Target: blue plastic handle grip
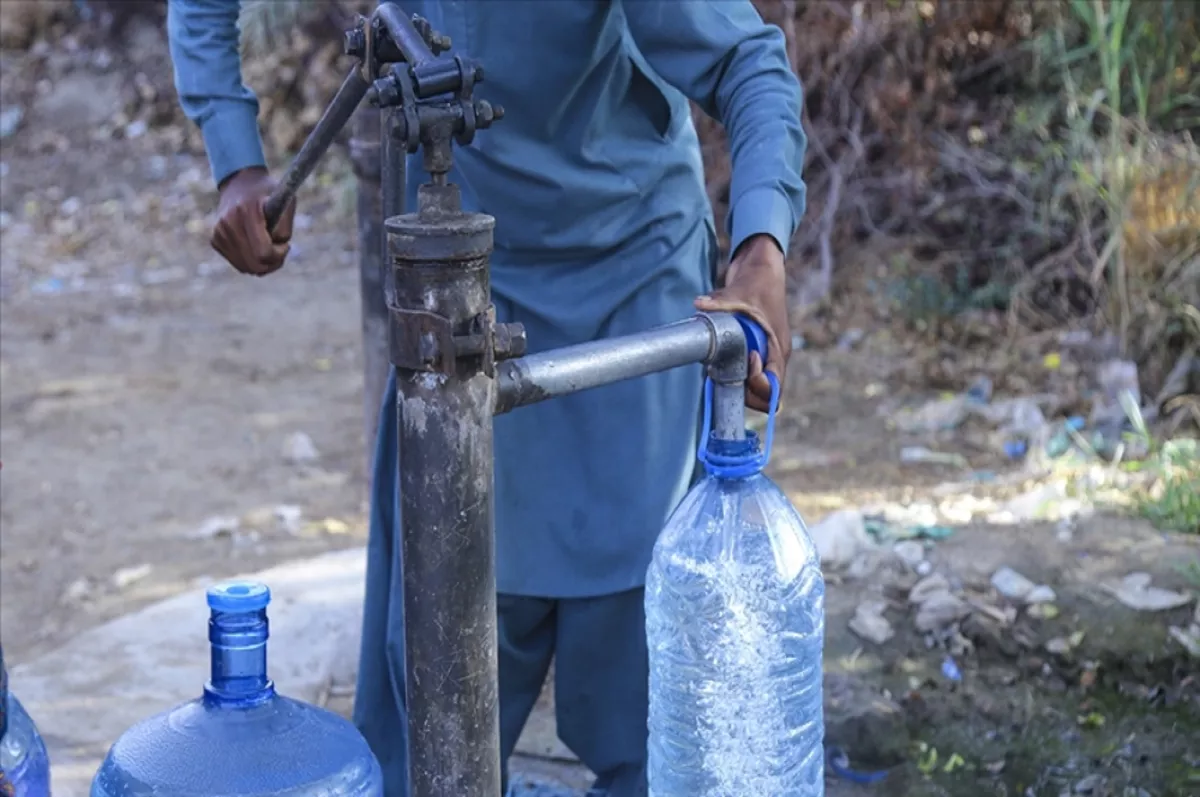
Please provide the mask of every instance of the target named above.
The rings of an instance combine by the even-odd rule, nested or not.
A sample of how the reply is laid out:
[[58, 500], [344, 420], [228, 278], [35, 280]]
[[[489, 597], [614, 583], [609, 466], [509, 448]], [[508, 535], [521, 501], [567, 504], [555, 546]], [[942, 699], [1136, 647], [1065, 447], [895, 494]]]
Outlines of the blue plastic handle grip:
[[735, 316], [745, 335], [748, 353], [757, 352], [765, 365], [768, 351], [768, 340], [765, 330], [757, 323], [751, 319], [740, 314]]

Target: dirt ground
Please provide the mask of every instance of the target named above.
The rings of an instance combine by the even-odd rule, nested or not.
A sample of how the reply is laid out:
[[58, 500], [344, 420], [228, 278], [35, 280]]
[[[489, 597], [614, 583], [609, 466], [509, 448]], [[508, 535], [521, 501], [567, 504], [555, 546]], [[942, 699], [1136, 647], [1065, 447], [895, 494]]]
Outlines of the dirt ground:
[[[206, 236], [214, 199], [203, 160], [166, 151], [156, 139], [93, 141], [85, 121], [54, 142], [35, 135], [43, 98], [29, 107], [25, 125], [0, 145], [0, 608], [6, 656], [18, 663], [56, 646], [72, 634], [193, 584], [364, 541], [365, 490], [357, 265], [344, 182], [326, 173], [307, 189], [291, 259], [284, 272], [262, 281], [235, 275], [208, 246]], [[915, 632], [905, 596], [918, 576], [891, 561], [885, 547], [867, 572], [830, 574], [827, 666], [832, 688], [866, 689], [882, 706], [835, 717], [830, 729], [861, 769], [898, 767], [892, 776], [862, 794], [1182, 796], [1200, 793], [1200, 715], [1195, 660], [1166, 636], [1168, 625], [1186, 623], [1192, 607], [1149, 615], [1117, 605], [1099, 585], [1143, 569], [1165, 588], [1195, 590], [1196, 537], [1162, 535], [1142, 522], [1099, 513], [1068, 523], [990, 525], [969, 517], [926, 551], [929, 565], [988, 602], [989, 575], [1004, 564], [1058, 591], [1058, 617], [967, 621], [951, 638]], [[812, 522], [839, 508], [882, 503], [940, 505], [963, 496], [1003, 499], [1028, 488], [1003, 458], [953, 435], [937, 442], [998, 477], [953, 488], [963, 475], [956, 467], [901, 464], [902, 438], [886, 421], [905, 386], [897, 381], [904, 364], [867, 346], [856, 351], [800, 351], [793, 360], [786, 416], [781, 419], [773, 473]], [[898, 633], [883, 645], [866, 642], [846, 630], [856, 608], [867, 599], [881, 599]], [[1047, 640], [1071, 638], [1069, 649], [1047, 652]], [[946, 676], [945, 658], [954, 660], [962, 677]]]

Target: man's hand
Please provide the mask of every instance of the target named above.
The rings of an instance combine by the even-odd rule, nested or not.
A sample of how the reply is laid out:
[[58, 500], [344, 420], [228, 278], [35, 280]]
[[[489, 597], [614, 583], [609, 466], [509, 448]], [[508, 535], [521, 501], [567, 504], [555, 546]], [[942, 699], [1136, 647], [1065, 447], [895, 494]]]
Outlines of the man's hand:
[[274, 272], [283, 265], [289, 250], [295, 212], [295, 201], [288, 204], [273, 231], [268, 229], [264, 208], [267, 199], [275, 185], [264, 168], [254, 167], [235, 172], [221, 184], [218, 220], [211, 236], [211, 244], [235, 269], [242, 273], [261, 276]]
[[[756, 235], [745, 240], [735, 253], [727, 273], [725, 287], [695, 301], [695, 307], [704, 312], [727, 312], [744, 314], [762, 326], [768, 338], [768, 353], [766, 369], [774, 373], [782, 387], [791, 350], [791, 338], [786, 302], [786, 279], [783, 253], [775, 239], [768, 235]], [[767, 411], [770, 397], [770, 385], [757, 354], [752, 354], [746, 392], [746, 405], [760, 411]]]

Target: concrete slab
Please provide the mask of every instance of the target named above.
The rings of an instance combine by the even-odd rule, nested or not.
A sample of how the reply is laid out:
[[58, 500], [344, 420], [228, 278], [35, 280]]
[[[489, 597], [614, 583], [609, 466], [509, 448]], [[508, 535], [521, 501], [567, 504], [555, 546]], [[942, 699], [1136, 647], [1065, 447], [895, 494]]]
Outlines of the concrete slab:
[[[124, 730], [141, 719], [198, 696], [208, 675], [207, 608], [202, 590], [193, 590], [83, 633], [59, 649], [10, 670], [10, 685], [34, 718], [49, 747], [52, 763], [52, 786], [55, 797], [85, 797], [93, 776], [109, 747]], [[272, 590], [269, 672], [283, 694], [321, 704], [332, 682], [347, 665], [347, 653], [356, 656], [360, 637], [365, 550], [355, 548], [277, 567], [248, 576], [267, 584]]]

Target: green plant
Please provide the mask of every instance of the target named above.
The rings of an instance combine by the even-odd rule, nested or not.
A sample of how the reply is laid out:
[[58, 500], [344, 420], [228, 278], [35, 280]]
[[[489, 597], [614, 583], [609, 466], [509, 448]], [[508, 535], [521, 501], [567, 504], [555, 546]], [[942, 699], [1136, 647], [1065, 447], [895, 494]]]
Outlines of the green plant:
[[1194, 439], [1172, 440], [1161, 447], [1153, 463], [1154, 481], [1139, 501], [1139, 509], [1142, 515], [1162, 529], [1192, 533], [1200, 533], [1200, 442]]

